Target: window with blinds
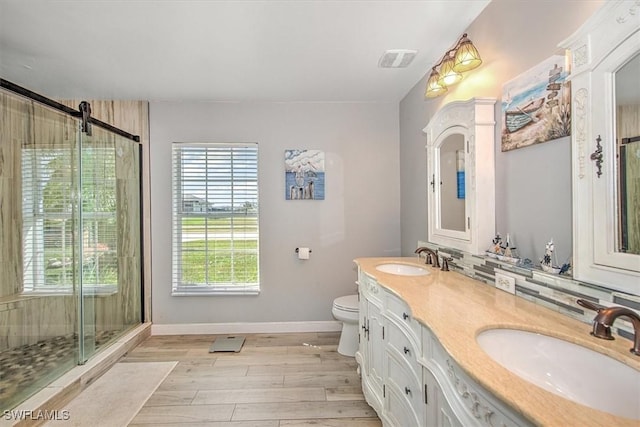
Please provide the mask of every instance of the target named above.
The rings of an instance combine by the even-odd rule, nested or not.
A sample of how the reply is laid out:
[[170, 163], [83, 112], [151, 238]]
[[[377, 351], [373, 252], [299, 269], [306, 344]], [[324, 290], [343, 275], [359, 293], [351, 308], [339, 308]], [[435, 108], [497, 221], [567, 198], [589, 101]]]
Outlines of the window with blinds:
[[[117, 257], [116, 172], [114, 148], [104, 145], [84, 148], [82, 154], [82, 173], [80, 178], [72, 176], [78, 169], [71, 166], [77, 162], [71, 147], [57, 148], [24, 148], [21, 161], [22, 177], [23, 261], [23, 292], [72, 292], [77, 280], [75, 269], [82, 266], [82, 288], [96, 287], [98, 291], [112, 292], [116, 290], [118, 272]], [[74, 194], [78, 194], [77, 185], [80, 185], [81, 206], [75, 205]], [[75, 230], [82, 225], [82, 233]]]
[[174, 143], [172, 148], [173, 154], [173, 228], [172, 238], [173, 252], [172, 295], [228, 295], [257, 294], [259, 290], [259, 280], [258, 171], [258, 144]]

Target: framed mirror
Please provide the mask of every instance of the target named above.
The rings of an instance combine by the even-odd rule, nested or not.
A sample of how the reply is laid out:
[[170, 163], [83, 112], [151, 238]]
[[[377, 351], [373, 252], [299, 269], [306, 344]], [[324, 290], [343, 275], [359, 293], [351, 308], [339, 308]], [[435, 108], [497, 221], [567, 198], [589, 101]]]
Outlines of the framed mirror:
[[427, 134], [428, 210], [428, 240], [432, 243], [476, 254], [482, 254], [495, 235], [495, 190], [494, 185], [495, 99], [483, 98], [474, 98], [467, 101], [456, 101], [445, 105], [437, 112], [423, 130]]
[[640, 296], [640, 142], [640, 79], [640, 23], [635, 8], [630, 8], [631, 2], [616, 1], [606, 3], [573, 35], [560, 45], [570, 50], [572, 61], [572, 164], [574, 279]]

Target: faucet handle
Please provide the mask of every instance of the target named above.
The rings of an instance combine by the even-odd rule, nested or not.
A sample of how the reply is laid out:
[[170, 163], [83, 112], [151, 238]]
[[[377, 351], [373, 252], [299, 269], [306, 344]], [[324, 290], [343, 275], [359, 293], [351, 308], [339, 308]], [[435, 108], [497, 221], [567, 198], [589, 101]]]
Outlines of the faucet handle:
[[593, 310], [597, 312], [599, 312], [606, 307], [602, 305], [583, 299], [577, 299], [577, 304], [588, 309]]

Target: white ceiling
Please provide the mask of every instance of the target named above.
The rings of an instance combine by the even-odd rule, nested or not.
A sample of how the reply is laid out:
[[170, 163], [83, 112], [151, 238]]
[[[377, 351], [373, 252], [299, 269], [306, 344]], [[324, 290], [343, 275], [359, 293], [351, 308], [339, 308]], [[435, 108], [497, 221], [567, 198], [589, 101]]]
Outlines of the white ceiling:
[[[0, 0], [0, 77], [52, 98], [176, 100], [337, 102], [348, 101], [399, 101], [430, 69], [483, 9], [489, 0], [366, 1], [332, 0], [299, 1], [129, 0]], [[376, 67], [379, 59], [386, 49], [418, 49], [418, 55], [407, 69], [384, 69]]]

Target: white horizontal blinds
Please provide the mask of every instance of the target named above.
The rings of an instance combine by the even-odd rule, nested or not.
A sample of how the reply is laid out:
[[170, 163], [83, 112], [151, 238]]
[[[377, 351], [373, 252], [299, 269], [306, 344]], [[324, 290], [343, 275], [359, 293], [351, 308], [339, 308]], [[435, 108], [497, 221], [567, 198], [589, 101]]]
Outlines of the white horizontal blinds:
[[82, 257], [83, 287], [105, 286], [107, 285], [116, 286], [118, 282], [118, 251], [117, 228], [117, 209], [118, 205], [116, 185], [116, 153], [113, 138], [109, 138], [102, 132], [98, 132], [93, 140], [86, 137], [82, 145], [81, 185], [82, 199]]
[[[77, 206], [74, 210], [74, 196], [77, 192], [78, 178], [73, 175], [80, 165], [73, 146], [70, 142], [68, 147], [58, 148], [40, 147], [36, 144], [22, 150], [23, 247], [24, 291], [51, 290], [65, 291], [73, 287], [74, 256], [79, 256], [78, 247], [74, 247], [74, 228], [79, 226]], [[93, 143], [83, 145], [81, 171], [82, 229], [82, 254], [83, 284], [94, 286], [117, 285], [116, 202], [115, 159], [113, 145]]]
[[76, 146], [77, 121], [63, 114], [37, 104], [31, 104], [29, 117], [22, 123], [28, 125], [29, 131], [20, 138], [20, 180], [18, 184], [22, 202], [22, 234], [21, 238], [23, 271], [22, 288], [27, 292], [39, 289], [68, 290], [73, 286], [74, 278], [73, 256], [75, 252], [74, 243], [74, 187], [73, 171], [77, 156], [75, 152]]
[[173, 149], [173, 295], [198, 293], [217, 294], [252, 294], [259, 292], [258, 231], [258, 144], [195, 144], [175, 143]]
[[72, 191], [73, 183], [71, 171], [73, 146], [65, 148], [40, 148], [34, 144], [29, 147], [22, 150], [21, 166], [22, 172], [23, 259], [23, 268], [24, 274], [23, 285], [25, 291], [32, 291], [50, 285], [55, 287], [68, 288], [73, 285], [73, 208]]

